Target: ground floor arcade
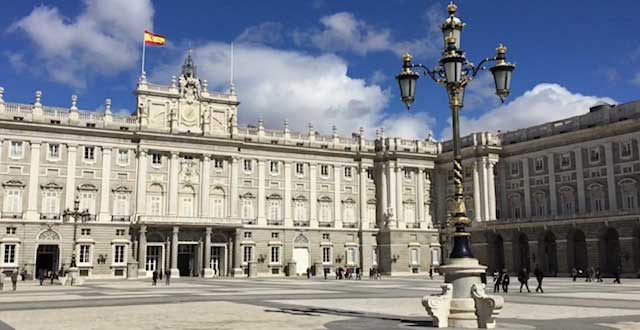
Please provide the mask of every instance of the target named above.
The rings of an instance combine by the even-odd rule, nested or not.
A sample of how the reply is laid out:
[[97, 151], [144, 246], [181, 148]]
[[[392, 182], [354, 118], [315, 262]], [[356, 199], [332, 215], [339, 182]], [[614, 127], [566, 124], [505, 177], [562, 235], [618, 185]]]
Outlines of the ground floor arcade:
[[490, 272], [502, 269], [515, 273], [524, 268], [531, 270], [538, 266], [549, 276], [568, 275], [573, 268], [586, 270], [592, 267], [598, 269], [606, 276], [612, 276], [620, 266], [623, 276], [634, 277], [640, 275], [640, 221], [636, 218], [620, 218], [616, 219], [578, 219], [553, 222], [503, 223], [488, 223], [473, 228], [473, 250], [483, 264], [487, 265]]

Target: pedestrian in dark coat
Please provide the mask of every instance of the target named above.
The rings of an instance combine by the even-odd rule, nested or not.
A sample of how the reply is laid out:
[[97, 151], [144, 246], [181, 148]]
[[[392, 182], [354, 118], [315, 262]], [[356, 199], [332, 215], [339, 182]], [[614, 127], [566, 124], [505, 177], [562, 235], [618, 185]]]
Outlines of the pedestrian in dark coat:
[[155, 286], [156, 286], [158, 278], [158, 271], [156, 270], [154, 270], [152, 274], [152, 285]]
[[165, 285], [169, 286], [170, 284], [171, 275], [171, 271], [168, 269], [166, 270], [165, 271]]
[[536, 278], [538, 285], [536, 289], [536, 292], [541, 291], [539, 292], [544, 293], [542, 286], [542, 282], [544, 277], [544, 274], [542, 270], [536, 265], [534, 270], [534, 274]]
[[613, 283], [621, 284], [621, 279], [620, 281], [622, 270], [622, 269], [621, 265], [618, 265], [615, 271], [615, 279]]
[[11, 275], [11, 279], [13, 290], [14, 291], [16, 291], [17, 287], [18, 275], [18, 271], [16, 270], [14, 270]]
[[595, 271], [595, 275], [597, 283], [598, 282], [602, 282], [601, 274], [600, 269], [598, 266]]
[[40, 285], [41, 286], [42, 286], [45, 279], [44, 271], [42, 268], [39, 272], [38, 278]]
[[575, 267], [571, 269], [571, 275], [573, 279], [574, 283], [575, 282], [578, 275], [577, 269]]
[[493, 282], [494, 280], [494, 287], [493, 292], [495, 293], [499, 292], [502, 281], [502, 277], [503, 275], [501, 272], [499, 273], [494, 274]]
[[430, 267], [429, 272], [429, 276], [432, 281], [433, 279], [433, 269], [434, 268]]
[[502, 286], [504, 293], [508, 293], [508, 287], [510, 283], [510, 279], [509, 275], [506, 271], [503, 271]]
[[520, 283], [520, 292], [522, 292], [523, 285], [525, 288], [526, 286], [527, 292], [531, 293], [529, 292], [531, 292], [528, 286], [529, 274], [527, 269], [525, 268], [524, 268], [519, 272], [518, 276], [518, 280]]

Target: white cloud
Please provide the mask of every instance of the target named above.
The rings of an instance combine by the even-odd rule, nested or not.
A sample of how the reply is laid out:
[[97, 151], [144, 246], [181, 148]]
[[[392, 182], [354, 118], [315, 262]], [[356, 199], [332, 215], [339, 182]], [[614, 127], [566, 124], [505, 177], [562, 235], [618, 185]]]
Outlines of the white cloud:
[[361, 55], [365, 55], [371, 52], [389, 51], [398, 55], [408, 52], [418, 56], [434, 56], [442, 46], [439, 28], [440, 20], [444, 19], [442, 15], [443, 11], [437, 6], [431, 6], [423, 16], [427, 29], [424, 37], [411, 40], [397, 40], [392, 34], [390, 29], [377, 27], [355, 17], [351, 12], [340, 12], [320, 18], [322, 29], [310, 32], [297, 32], [293, 33], [294, 41], [299, 45], [309, 44], [324, 51], [345, 52], [351, 52]]
[[43, 65], [52, 79], [78, 88], [84, 88], [89, 78], [95, 75], [110, 75], [132, 68], [138, 61], [143, 30], [152, 28], [153, 6], [149, 0], [113, 0], [109, 1], [85, 0], [85, 6], [78, 16], [72, 19], [63, 16], [57, 7], [38, 6], [27, 16], [12, 24], [8, 31], [22, 31], [34, 45], [33, 58], [28, 59], [34, 64]]
[[[288, 119], [292, 130], [306, 133], [308, 123], [313, 123], [315, 129], [325, 134], [330, 134], [332, 125], [336, 125], [340, 133], [347, 136], [358, 131], [361, 126], [367, 129], [367, 135], [372, 136], [376, 127], [383, 125], [389, 126], [391, 131], [401, 133], [406, 137], [425, 137], [426, 128], [415, 124], [402, 130], [404, 116], [397, 120], [385, 117], [384, 110], [389, 103], [390, 93], [377, 85], [349, 76], [347, 64], [343, 59], [334, 55], [327, 55], [314, 56], [300, 52], [281, 50], [261, 45], [247, 44], [236, 44], [234, 52], [236, 90], [240, 101], [239, 119], [241, 124], [256, 123], [261, 116], [267, 128], [276, 129], [282, 128], [283, 119]], [[229, 44], [212, 42], [194, 49], [194, 58], [200, 77], [208, 80], [211, 89], [226, 90], [228, 86], [229, 66]], [[181, 63], [174, 62], [155, 69], [151, 78], [155, 81], [167, 81], [170, 76], [176, 72]]]
[[387, 80], [389, 78], [388, 77], [383, 71], [379, 70], [375, 70], [369, 79], [372, 84], [379, 84]]
[[255, 43], [269, 45], [279, 44], [284, 41], [284, 37], [283, 30], [284, 28], [282, 24], [275, 22], [265, 22], [261, 24], [256, 26], [252, 26], [246, 29], [236, 38], [236, 42], [249, 43]]
[[[598, 100], [613, 104], [617, 103], [612, 99], [607, 97], [587, 96], [577, 93], [573, 93], [564, 87], [557, 84], [542, 83], [506, 104], [486, 112], [476, 118], [461, 115], [461, 134], [464, 135], [472, 132], [487, 131], [508, 131], [562, 119], [586, 113]], [[445, 138], [451, 138], [451, 127], [446, 127], [441, 134]]]

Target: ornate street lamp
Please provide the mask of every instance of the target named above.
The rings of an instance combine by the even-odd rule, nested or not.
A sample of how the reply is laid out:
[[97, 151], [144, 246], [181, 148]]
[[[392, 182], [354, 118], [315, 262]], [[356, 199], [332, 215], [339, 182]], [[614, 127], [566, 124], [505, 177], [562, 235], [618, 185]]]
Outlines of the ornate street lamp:
[[[480, 274], [485, 273], [486, 267], [480, 265], [473, 255], [470, 246], [470, 234], [464, 229], [472, 223], [467, 216], [464, 201], [463, 172], [461, 150], [459, 113], [463, 106], [465, 86], [472, 81], [480, 71], [485, 70], [484, 63], [496, 62], [490, 70], [494, 78], [496, 92], [502, 103], [509, 94], [511, 78], [515, 65], [506, 61], [507, 48], [501, 45], [496, 49], [497, 56], [481, 60], [477, 66], [469, 62], [461, 48], [461, 32], [465, 25], [456, 15], [457, 6], [452, 3], [448, 6], [449, 16], [441, 26], [444, 42], [444, 50], [437, 66], [431, 69], [421, 64], [413, 64], [411, 55], [405, 54], [402, 58], [403, 64], [401, 73], [396, 76], [399, 84], [401, 99], [409, 110], [416, 98], [416, 85], [420, 75], [411, 69], [419, 68], [436, 83], [445, 87], [447, 91], [452, 115], [453, 137], [453, 149], [454, 195], [455, 207], [448, 221], [449, 225], [455, 229], [453, 233], [453, 246], [448, 264], [440, 268], [445, 274], [445, 284], [442, 296], [424, 297], [423, 304], [439, 326], [484, 327], [494, 324], [491, 311], [502, 308], [502, 297], [489, 297], [484, 292], [484, 288], [480, 283]], [[480, 305], [492, 305], [488, 316], [478, 312]]]
[[80, 201], [77, 196], [74, 201], [74, 206], [73, 211], [68, 209], [64, 210], [63, 215], [63, 222], [69, 222], [71, 217], [73, 220], [73, 247], [71, 260], [70, 267], [70, 271], [77, 268], [76, 262], [77, 238], [77, 222], [79, 218], [81, 222], [85, 222], [89, 218], [90, 214], [88, 210], [79, 211]]

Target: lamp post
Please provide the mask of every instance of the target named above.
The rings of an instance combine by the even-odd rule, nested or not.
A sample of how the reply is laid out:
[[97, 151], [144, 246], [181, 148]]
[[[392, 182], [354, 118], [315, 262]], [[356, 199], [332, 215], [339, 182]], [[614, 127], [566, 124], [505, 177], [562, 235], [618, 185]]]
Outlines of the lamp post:
[[[495, 312], [492, 307], [488, 314], [489, 321], [483, 320], [479, 308], [489, 300], [499, 309], [502, 303], [501, 297], [492, 298], [486, 295], [480, 281], [480, 274], [485, 272], [486, 267], [480, 265], [474, 257], [470, 247], [470, 234], [464, 230], [472, 221], [467, 217], [464, 200], [463, 172], [461, 150], [459, 113], [463, 106], [465, 88], [476, 76], [481, 71], [485, 69], [484, 64], [490, 62], [496, 62], [490, 70], [494, 78], [496, 93], [502, 102], [510, 94], [511, 75], [516, 66], [506, 61], [507, 48], [501, 45], [496, 49], [496, 56], [483, 59], [476, 65], [468, 61], [461, 47], [462, 31], [465, 25], [456, 15], [457, 6], [451, 2], [448, 7], [448, 15], [441, 27], [444, 43], [444, 50], [438, 64], [432, 70], [425, 65], [412, 63], [412, 57], [408, 53], [402, 56], [403, 65], [401, 73], [396, 76], [399, 84], [402, 101], [409, 110], [416, 98], [416, 84], [421, 75], [411, 69], [420, 69], [437, 84], [444, 86], [448, 94], [452, 117], [453, 141], [454, 209], [448, 221], [449, 226], [453, 227], [453, 245], [448, 264], [441, 267], [445, 275], [445, 283], [442, 296], [432, 299], [425, 297], [422, 302], [438, 324], [445, 327], [449, 325], [471, 328], [496, 326], [490, 315]], [[441, 300], [436, 304], [437, 299]]]
[[88, 210], [79, 211], [80, 201], [77, 196], [74, 201], [74, 206], [73, 210], [66, 209], [63, 213], [63, 221], [68, 222], [73, 217], [73, 244], [71, 260], [69, 272], [71, 274], [72, 282], [73, 285], [73, 280], [77, 278], [78, 272], [76, 261], [77, 239], [77, 222], [79, 217], [81, 222], [84, 222], [86, 218], [90, 215]]

